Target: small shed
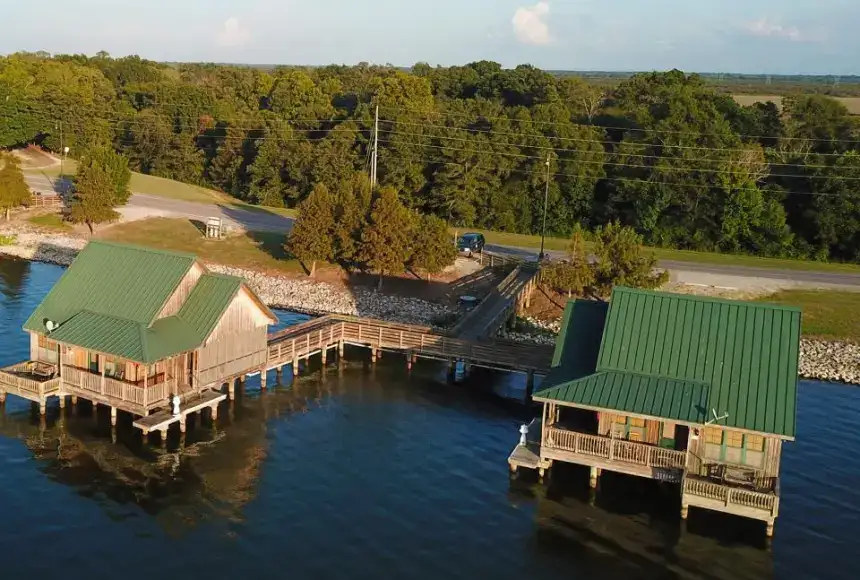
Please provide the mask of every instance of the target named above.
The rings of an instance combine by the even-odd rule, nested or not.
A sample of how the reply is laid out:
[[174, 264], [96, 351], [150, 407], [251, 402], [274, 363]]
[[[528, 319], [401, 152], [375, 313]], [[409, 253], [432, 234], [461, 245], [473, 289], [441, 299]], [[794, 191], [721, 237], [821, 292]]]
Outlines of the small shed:
[[213, 239], [222, 239], [224, 231], [223, 228], [223, 222], [222, 218], [218, 217], [211, 217], [207, 219], [206, 230], [206, 238]]

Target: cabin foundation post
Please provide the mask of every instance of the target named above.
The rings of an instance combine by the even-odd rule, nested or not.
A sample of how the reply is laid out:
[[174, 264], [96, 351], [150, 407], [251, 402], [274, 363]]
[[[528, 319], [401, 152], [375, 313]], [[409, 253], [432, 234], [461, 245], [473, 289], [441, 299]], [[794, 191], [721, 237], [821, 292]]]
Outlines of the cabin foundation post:
[[590, 470], [589, 487], [592, 489], [596, 489], [598, 484], [599, 470], [595, 467], [591, 467]]
[[180, 433], [185, 433], [187, 424], [186, 423], [186, 416], [181, 416], [178, 422], [179, 424]]
[[167, 442], [167, 436], [168, 432], [167, 429], [161, 429], [160, 432], [160, 446], [165, 449]]
[[277, 368], [276, 366], [276, 381], [279, 385], [282, 381], [283, 373], [283, 368], [282, 366], [278, 366]]
[[236, 381], [232, 380], [227, 383], [228, 387], [228, 396], [231, 400], [235, 398], [235, 382]]
[[211, 419], [213, 422], [217, 421], [218, 413], [218, 407], [217, 405], [213, 405], [210, 409], [211, 413]]
[[39, 410], [40, 416], [44, 417], [46, 414], [46, 400], [42, 399], [39, 404]]
[[111, 426], [116, 426], [117, 420], [117, 408], [112, 406], [111, 409]]
[[376, 348], [372, 347], [371, 348], [371, 361], [372, 363], [376, 363], [377, 359], [377, 352]]
[[413, 364], [414, 360], [414, 356], [411, 352], [407, 351], [407, 370], [411, 371]]
[[76, 395], [72, 395], [71, 398], [71, 404], [73, 405], [77, 405], [78, 401], [78, 397]]
[[342, 359], [344, 352], [344, 342], [345, 341], [341, 340], [338, 343], [338, 357]]
[[58, 396], [59, 402], [59, 406], [61, 410], [65, 409], [66, 403], [66, 399], [65, 395], [60, 395]]
[[681, 511], [680, 515], [682, 520], [686, 520], [688, 517], [689, 510], [689, 506], [685, 504], [682, 503], [681, 507]]
[[327, 354], [328, 348], [329, 347], [325, 346], [321, 349], [321, 362], [323, 366], [325, 366], [327, 362]]
[[267, 372], [265, 368], [264, 368], [260, 370], [261, 391], [262, 390], [266, 390], [267, 386]]
[[774, 529], [774, 523], [776, 522], [772, 519], [766, 522], [766, 536], [767, 538], [771, 538], [773, 537]]
[[6, 400], [6, 393], [4, 392], [0, 392], [0, 404], [5, 404]]

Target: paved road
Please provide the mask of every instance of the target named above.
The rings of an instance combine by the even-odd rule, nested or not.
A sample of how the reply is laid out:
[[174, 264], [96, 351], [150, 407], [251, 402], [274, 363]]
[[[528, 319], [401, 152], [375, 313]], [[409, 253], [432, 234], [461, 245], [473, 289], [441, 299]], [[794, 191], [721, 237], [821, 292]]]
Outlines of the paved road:
[[[671, 272], [673, 281], [694, 284], [735, 288], [754, 288], [800, 286], [860, 290], [860, 274], [803, 270], [789, 270], [671, 261], [662, 261], [658, 264]], [[126, 219], [133, 220], [159, 216], [166, 217], [182, 217], [203, 221], [210, 217], [222, 217], [227, 225], [251, 230], [285, 232], [291, 228], [293, 219], [262, 210], [249, 210], [223, 204], [219, 205], [169, 199], [141, 192], [133, 192], [129, 205], [120, 210]], [[61, 190], [63, 186], [39, 174], [27, 174], [27, 180], [33, 190], [45, 193]], [[538, 253], [535, 249], [494, 245], [486, 245], [488, 251], [534, 259]], [[550, 251], [546, 253], [553, 257], [564, 257], [564, 252]]]
[[[129, 221], [151, 217], [181, 217], [204, 222], [211, 217], [221, 217], [226, 225], [256, 231], [272, 231], [281, 232], [290, 231], [293, 219], [263, 210], [249, 210], [225, 204], [210, 204], [172, 199], [153, 195], [142, 192], [133, 192], [129, 203], [118, 211]], [[57, 180], [47, 178], [40, 174], [29, 174], [25, 177], [33, 192], [46, 193], [61, 193], [65, 185]]]

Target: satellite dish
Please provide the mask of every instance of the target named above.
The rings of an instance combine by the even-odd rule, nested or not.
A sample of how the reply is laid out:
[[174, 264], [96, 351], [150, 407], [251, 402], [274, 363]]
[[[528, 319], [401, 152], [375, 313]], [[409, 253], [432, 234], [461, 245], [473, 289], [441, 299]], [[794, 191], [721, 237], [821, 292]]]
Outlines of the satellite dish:
[[45, 326], [48, 331], [52, 331], [57, 328], [57, 324], [50, 320], [46, 320], [45, 322]]

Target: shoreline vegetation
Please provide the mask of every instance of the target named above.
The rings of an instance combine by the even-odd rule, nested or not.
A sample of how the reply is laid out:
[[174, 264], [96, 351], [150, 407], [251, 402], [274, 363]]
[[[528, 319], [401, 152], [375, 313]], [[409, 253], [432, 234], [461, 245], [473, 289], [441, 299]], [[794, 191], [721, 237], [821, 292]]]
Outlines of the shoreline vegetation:
[[[356, 315], [414, 324], [432, 325], [437, 321], [451, 318], [455, 313], [451, 307], [422, 299], [377, 292], [362, 288], [343, 289], [326, 282], [292, 278], [249, 269], [212, 263], [211, 258], [204, 258], [214, 271], [243, 277], [269, 306], [314, 315], [333, 313]], [[860, 384], [860, 345], [847, 341], [841, 334], [831, 334], [827, 340], [809, 336], [801, 339], [801, 360], [799, 376], [806, 379]], [[85, 244], [86, 240], [66, 235], [33, 231], [25, 227], [11, 229], [7, 226], [3, 232], [0, 254], [21, 259], [67, 266]], [[828, 297], [836, 295], [829, 308], [814, 309], [813, 305], [822, 303], [818, 292], [786, 290], [760, 299], [778, 303], [796, 305], [812, 309], [804, 319], [804, 332], [828, 336], [824, 329], [835, 320], [843, 321], [840, 332], [849, 334], [854, 342], [858, 342], [858, 329], [852, 317], [860, 296], [851, 293], [827, 292]], [[558, 323], [524, 318], [517, 330], [508, 335], [507, 339], [551, 345], [558, 330]]]
[[[721, 258], [696, 257], [700, 261], [749, 256], [854, 263], [860, 261], [860, 238], [856, 237], [860, 196], [853, 184], [860, 177], [860, 119], [836, 98], [836, 87], [818, 78], [801, 79], [779, 102], [739, 102], [731, 95], [756, 83], [771, 86], [771, 79], [690, 74], [677, 70], [602, 77], [548, 72], [526, 64], [509, 69], [488, 60], [445, 68], [418, 63], [408, 69], [371, 65], [261, 68], [192, 63], [167, 65], [138, 58], [20, 53], [0, 58], [0, 88], [8, 88], [0, 116], [16, 121], [0, 127], [0, 149], [37, 144], [54, 153], [70, 147], [71, 157], [88, 162], [94, 150], [110, 149], [127, 161], [129, 171], [223, 192], [239, 204], [294, 209], [319, 185], [333, 191], [344, 179], [372, 163], [379, 188], [391, 187], [409, 210], [443, 219], [452, 227], [535, 235], [545, 230], [553, 237], [568, 238], [578, 225], [588, 234], [615, 222], [634, 228], [646, 244], [673, 260], [672, 251], [714, 252]], [[85, 185], [99, 194], [103, 178], [98, 171]], [[84, 206], [76, 215], [87, 223], [101, 218]], [[853, 90], [855, 83], [844, 80], [838, 90]]]

